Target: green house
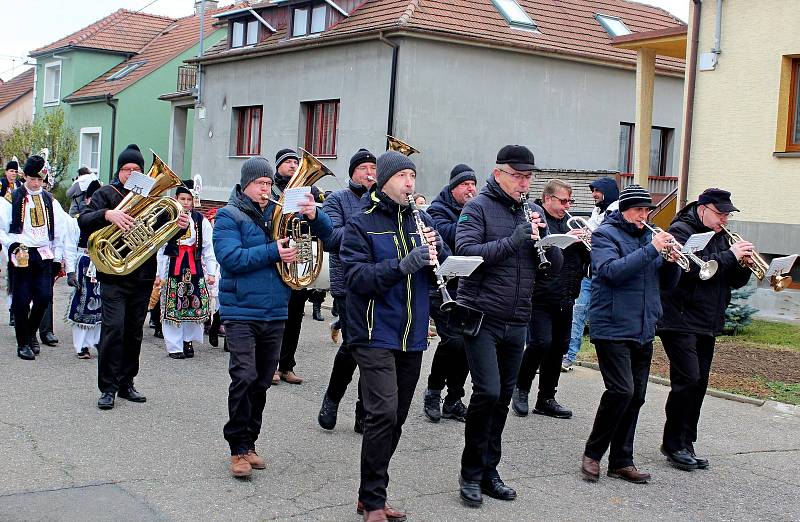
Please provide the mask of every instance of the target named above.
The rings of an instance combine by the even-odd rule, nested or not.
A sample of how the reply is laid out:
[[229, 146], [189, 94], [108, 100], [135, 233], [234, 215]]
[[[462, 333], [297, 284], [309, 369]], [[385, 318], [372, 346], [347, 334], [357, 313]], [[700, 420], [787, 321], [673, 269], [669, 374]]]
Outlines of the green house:
[[[130, 143], [138, 143], [148, 164], [150, 160], [148, 149], [152, 149], [167, 163], [177, 163], [175, 171], [183, 180], [191, 176], [191, 141], [187, 141], [178, 151], [171, 150], [170, 135], [174, 122], [171, 104], [158, 99], [163, 93], [193, 89], [196, 81], [195, 69], [184, 64], [184, 60], [199, 55], [201, 13], [177, 19], [121, 9], [95, 23], [46, 46], [32, 51], [29, 55], [36, 59], [34, 117], [59, 106], [64, 110], [67, 124], [77, 133], [78, 150], [63, 178], [67, 180], [74, 178], [79, 166], [88, 166], [106, 183], [114, 173], [117, 154]], [[227, 29], [213, 27], [215, 10], [207, 10], [203, 18], [204, 49], [226, 38]], [[187, 118], [189, 130], [190, 137], [193, 118]], [[205, 2], [215, 8], [217, 2]]]

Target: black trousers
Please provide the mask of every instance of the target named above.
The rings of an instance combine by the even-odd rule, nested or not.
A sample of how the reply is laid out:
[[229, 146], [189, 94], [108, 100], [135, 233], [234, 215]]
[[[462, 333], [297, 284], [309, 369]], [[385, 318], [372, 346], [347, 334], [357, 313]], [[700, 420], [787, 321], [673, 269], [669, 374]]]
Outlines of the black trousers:
[[438, 309], [442, 301], [434, 299], [431, 302], [430, 314], [434, 321], [437, 333], [440, 339], [432, 361], [431, 370], [427, 383], [428, 389], [439, 391], [443, 390], [447, 386], [446, 402], [451, 404], [462, 398], [465, 394], [464, 386], [469, 372], [469, 366], [467, 360], [463, 335], [448, 328], [445, 314]]
[[120, 276], [113, 282], [104, 281], [99, 285], [102, 304], [101, 313], [102, 325], [98, 351], [98, 386], [100, 391], [114, 393], [119, 390], [132, 386], [139, 369], [139, 362], [145, 317], [153, 280], [142, 280]]
[[410, 352], [378, 348], [354, 347], [353, 353], [360, 370], [360, 380], [366, 417], [361, 452], [361, 474], [359, 496], [366, 510], [377, 510], [385, 507], [389, 480], [388, 467], [402, 434], [402, 427], [407, 417], [421, 369], [422, 351]]
[[[356, 369], [357, 364], [350, 347], [347, 342], [346, 296], [337, 296], [334, 301], [334, 306], [338, 314], [339, 325], [342, 337], [342, 342], [335, 356], [326, 394], [330, 399], [338, 404], [344, 395]], [[362, 393], [359, 385], [358, 387], [358, 399], [356, 405], [356, 413], [360, 415], [363, 410]]]
[[539, 371], [538, 400], [554, 399], [561, 372], [561, 362], [569, 347], [571, 333], [573, 310], [573, 302], [563, 305], [554, 304], [548, 307], [534, 305], [528, 331], [528, 345], [523, 356], [518, 377], [517, 388], [529, 392], [538, 368]]
[[255, 443], [260, 433], [267, 389], [271, 386], [272, 377], [277, 367], [280, 351], [280, 344], [284, 329], [284, 321], [225, 321], [227, 345], [230, 351], [229, 372], [231, 379], [228, 396], [229, 419], [223, 429], [224, 437], [229, 444], [232, 455], [246, 454], [249, 449], [255, 449]]
[[31, 337], [35, 335], [38, 327], [41, 322], [48, 304], [52, 301], [53, 290], [52, 281], [52, 260], [42, 260], [36, 248], [29, 248], [29, 266], [22, 268], [12, 265], [11, 277], [13, 278], [12, 301], [11, 309], [14, 315], [16, 340], [19, 347], [29, 345]]
[[303, 319], [304, 307], [309, 296], [310, 290], [303, 289], [301, 290], [292, 290], [290, 296], [288, 304], [288, 317], [283, 331], [283, 335], [280, 352], [280, 360], [278, 368], [281, 372], [293, 371], [296, 364], [295, 357], [301, 328]]
[[606, 389], [601, 398], [591, 433], [585, 447], [585, 456], [600, 461], [610, 445], [609, 468], [615, 469], [633, 465], [633, 455], [634, 437], [640, 409], [645, 401], [646, 390], [653, 350], [652, 341], [643, 345], [629, 341], [595, 340], [595, 344], [598, 361]]
[[[40, 338], [43, 338], [48, 333], [54, 334], [53, 309], [53, 302], [52, 291], [51, 293], [51, 297], [38, 328]], [[60, 263], [51, 263], [51, 287], [53, 287], [61, 267]]]
[[485, 318], [477, 337], [465, 336], [465, 349], [471, 375], [473, 388], [467, 411], [465, 431], [465, 444], [461, 461], [461, 475], [467, 481], [480, 481], [497, 475], [496, 468], [501, 458], [501, 446], [502, 434], [508, 414], [508, 409], [516, 382], [525, 342], [526, 326], [509, 324]]
[[715, 338], [711, 336], [671, 332], [662, 332], [660, 336], [670, 363], [670, 376], [671, 390], [665, 405], [666, 417], [662, 444], [670, 451], [676, 451], [684, 448], [693, 450], [693, 443], [697, 441], [697, 429], [702, 405], [706, 392], [714, 352]]

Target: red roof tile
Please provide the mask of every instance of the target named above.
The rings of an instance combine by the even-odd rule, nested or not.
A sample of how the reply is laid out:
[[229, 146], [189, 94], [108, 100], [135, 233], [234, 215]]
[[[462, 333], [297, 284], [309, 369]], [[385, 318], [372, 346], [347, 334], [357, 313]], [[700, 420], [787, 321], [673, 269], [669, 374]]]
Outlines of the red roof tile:
[[144, 46], [171, 24], [175, 22], [173, 18], [121, 9], [96, 22], [50, 44], [30, 52], [32, 57], [68, 47], [90, 48], [114, 52], [133, 53], [140, 51]]
[[34, 69], [31, 68], [7, 81], [0, 84], [0, 110], [2, 110], [15, 101], [34, 89]]

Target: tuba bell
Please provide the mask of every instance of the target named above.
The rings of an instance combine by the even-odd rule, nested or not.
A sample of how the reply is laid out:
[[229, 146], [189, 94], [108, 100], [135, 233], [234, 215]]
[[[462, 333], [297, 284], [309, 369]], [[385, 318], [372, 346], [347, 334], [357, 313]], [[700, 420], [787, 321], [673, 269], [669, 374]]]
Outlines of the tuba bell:
[[420, 151], [407, 143], [391, 135], [387, 135], [388, 148], [387, 150], [399, 152], [407, 156], [410, 156], [415, 153], [419, 153]]
[[162, 193], [181, 185], [181, 181], [161, 159], [153, 152], [153, 164], [146, 175], [156, 181], [147, 196], [130, 191], [114, 209], [125, 212], [136, 221], [130, 230], [124, 231], [114, 225], [107, 226], [91, 234], [88, 240], [87, 251], [98, 271], [112, 275], [127, 275], [134, 271], [149, 258], [179, 230], [177, 221], [184, 208], [175, 200], [168, 197], [161, 197]]
[[[289, 264], [279, 260], [277, 266], [279, 274], [284, 283], [292, 289], [297, 290], [309, 287], [319, 275], [322, 269], [323, 257], [323, 248], [322, 241], [312, 235], [309, 223], [293, 214], [283, 214], [282, 207], [285, 196], [281, 196], [273, 213], [272, 226], [272, 239], [276, 240], [288, 237], [293, 241], [293, 246], [297, 247], [297, 260]], [[288, 183], [285, 190], [307, 186], [311, 186], [327, 175], [334, 175], [331, 170], [310, 153], [301, 148], [299, 148], [301, 159], [298, 170]]]

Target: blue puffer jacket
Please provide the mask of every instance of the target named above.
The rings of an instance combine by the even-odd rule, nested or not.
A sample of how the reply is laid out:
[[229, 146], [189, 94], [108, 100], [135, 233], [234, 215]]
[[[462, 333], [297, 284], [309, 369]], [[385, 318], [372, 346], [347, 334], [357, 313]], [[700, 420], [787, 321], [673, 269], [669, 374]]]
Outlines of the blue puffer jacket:
[[[215, 254], [220, 267], [221, 276], [219, 290], [220, 315], [222, 320], [276, 321], [287, 320], [290, 289], [279, 276], [275, 264], [280, 260], [276, 242], [271, 239], [271, 223], [274, 204], [270, 203], [263, 212], [252, 200], [241, 192], [238, 184], [234, 189], [227, 205], [218, 211], [214, 225], [213, 242]], [[311, 222], [312, 233], [326, 243], [332, 231], [330, 219], [324, 212], [318, 210], [316, 219]]]
[[[426, 350], [429, 315], [429, 302], [428, 293], [432, 284], [432, 269], [426, 268], [405, 276], [399, 268], [399, 261], [419, 244], [415, 221], [408, 207], [400, 207], [381, 192], [370, 192], [372, 205], [350, 219], [346, 225], [340, 252], [348, 293], [347, 302], [348, 345], [408, 351]], [[443, 261], [448, 253], [446, 245], [442, 245], [438, 260]], [[428, 227], [433, 225], [431, 217], [422, 211], [421, 215]]]
[[[520, 203], [507, 195], [491, 175], [489, 180], [478, 196], [467, 202], [459, 219], [456, 235], [456, 254], [483, 257], [483, 263], [470, 276], [459, 278], [457, 302], [481, 310], [487, 316], [501, 322], [520, 325], [529, 323], [532, 306], [532, 294], [539, 260], [534, 241], [518, 249], [510, 242], [515, 227], [527, 221]], [[561, 270], [564, 258], [559, 248], [550, 248], [546, 255], [552, 265], [550, 270], [555, 273]], [[544, 209], [529, 201], [530, 208], [544, 219]], [[539, 229], [541, 238], [548, 234], [547, 229]]]
[[325, 200], [321, 209], [330, 217], [333, 228], [333, 232], [325, 249], [329, 252], [330, 288], [331, 294], [338, 297], [346, 295], [346, 289], [343, 271], [339, 254], [345, 226], [349, 219], [364, 207], [365, 203], [362, 197], [366, 192], [366, 188], [350, 180], [348, 188], [332, 192]]
[[647, 229], [640, 230], [633, 224], [626, 221], [620, 211], [613, 211], [592, 234], [592, 269], [593, 273], [591, 302], [589, 312], [591, 340], [607, 340], [630, 341], [643, 344], [653, 341], [657, 323], [662, 314], [660, 290], [675, 289], [682, 271], [676, 263], [666, 262], [651, 243], [652, 235]]

